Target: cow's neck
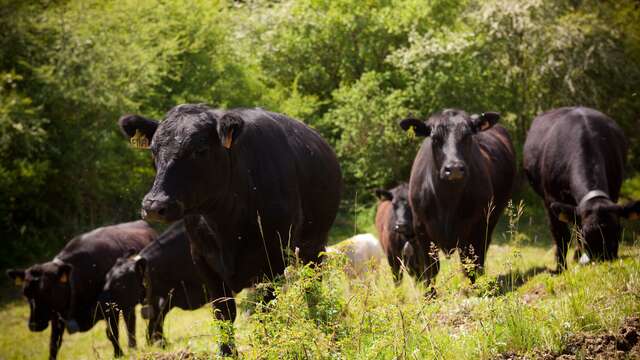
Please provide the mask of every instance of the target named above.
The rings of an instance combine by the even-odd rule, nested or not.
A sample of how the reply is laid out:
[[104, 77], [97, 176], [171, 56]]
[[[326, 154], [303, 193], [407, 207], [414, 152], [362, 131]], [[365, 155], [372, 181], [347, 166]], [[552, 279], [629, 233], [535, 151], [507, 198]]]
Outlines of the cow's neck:
[[570, 162], [570, 185], [571, 195], [577, 205], [586, 194], [593, 190], [600, 190], [610, 195], [606, 171], [606, 164], [600, 152], [590, 147], [582, 147], [574, 160]]

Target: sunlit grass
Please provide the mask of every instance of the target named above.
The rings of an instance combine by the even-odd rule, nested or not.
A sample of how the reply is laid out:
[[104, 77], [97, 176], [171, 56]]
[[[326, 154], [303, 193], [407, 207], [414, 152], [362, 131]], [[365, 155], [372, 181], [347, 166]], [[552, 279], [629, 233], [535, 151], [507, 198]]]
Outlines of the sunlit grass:
[[[493, 237], [502, 239], [489, 248], [485, 274], [472, 286], [464, 275], [458, 256], [441, 256], [442, 266], [436, 282], [437, 298], [428, 301], [423, 298], [424, 288], [407, 277], [399, 287], [395, 288], [389, 268], [386, 264], [360, 278], [350, 279], [343, 272], [344, 258], [333, 256], [318, 270], [296, 265], [289, 268], [286, 276], [276, 282], [277, 300], [269, 304], [269, 310], [248, 313], [254, 298], [243, 292], [238, 296], [239, 310], [235, 333], [240, 356], [250, 359], [311, 358], [352, 358], [356, 359], [427, 358], [491, 358], [506, 352], [530, 354], [538, 350], [556, 352], [561, 350], [571, 334], [582, 332], [598, 332], [617, 329], [624, 317], [640, 314], [640, 243], [636, 242], [622, 246], [620, 260], [580, 267], [570, 260], [570, 269], [559, 275], [552, 274], [555, 264], [553, 246], [532, 240], [549, 235], [533, 231], [525, 211], [520, 227], [508, 222]], [[171, 310], [165, 323], [165, 333], [169, 343], [166, 349], [145, 345], [146, 323], [139, 317], [137, 331], [139, 346], [137, 351], [127, 350], [122, 322], [120, 338], [126, 354], [137, 358], [155, 358], [162, 354], [179, 356], [183, 350], [203, 358], [215, 357], [219, 332], [208, 306], [195, 311]], [[4, 303], [0, 309], [0, 359], [42, 359], [48, 356], [49, 331], [33, 334], [27, 330], [28, 307], [23, 300]], [[87, 333], [65, 335], [59, 359], [77, 359], [112, 358], [112, 348], [105, 335], [104, 321]]]

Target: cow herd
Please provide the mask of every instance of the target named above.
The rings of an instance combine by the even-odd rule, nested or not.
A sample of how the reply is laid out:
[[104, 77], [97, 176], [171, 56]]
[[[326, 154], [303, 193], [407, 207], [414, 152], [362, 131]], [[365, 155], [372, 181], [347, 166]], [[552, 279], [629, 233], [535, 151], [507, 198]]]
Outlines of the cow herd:
[[[211, 302], [216, 318], [233, 323], [236, 316], [235, 293], [283, 274], [292, 257], [305, 264], [319, 264], [326, 249], [328, 234], [338, 211], [342, 187], [340, 167], [334, 151], [318, 133], [301, 122], [283, 115], [259, 109], [219, 110], [200, 104], [183, 104], [170, 109], [161, 123], [139, 115], [126, 115], [119, 119], [120, 130], [138, 147], [150, 148], [156, 173], [153, 186], [142, 200], [142, 218], [147, 221], [173, 223], [160, 237], [144, 220], [105, 227], [74, 237], [53, 260], [23, 269], [6, 272], [20, 287], [30, 306], [29, 330], [42, 332], [51, 323], [50, 359], [56, 358], [64, 332], [86, 331], [103, 318], [116, 356], [124, 354], [118, 342], [118, 321], [122, 313], [127, 328], [129, 347], [135, 347], [135, 305], [142, 304], [142, 317], [148, 320], [147, 341], [164, 344], [163, 320], [170, 308], [194, 309]], [[426, 285], [428, 298], [437, 295], [431, 285], [439, 269], [439, 251], [448, 254], [458, 249], [466, 275], [473, 282], [482, 271], [493, 231], [512, 194], [516, 175], [516, 154], [507, 130], [497, 123], [500, 116], [492, 111], [473, 116], [461, 110], [447, 109], [424, 120], [409, 117], [399, 122], [401, 129], [424, 139], [414, 161], [409, 180], [391, 189], [374, 191], [379, 200], [375, 222], [381, 244], [397, 284], [404, 271]], [[524, 171], [535, 191], [543, 198], [557, 250], [558, 271], [566, 269], [566, 255], [570, 239], [569, 224], [577, 224], [579, 231], [577, 250], [582, 261], [615, 259], [621, 234], [620, 218], [638, 219], [640, 202], [617, 205], [627, 152], [627, 138], [613, 120], [598, 111], [582, 107], [554, 109], [534, 119], [523, 152]], [[376, 241], [365, 237], [355, 240], [347, 252], [356, 259], [357, 243], [369, 254], [376, 253]], [[235, 354], [233, 335], [220, 345], [221, 354]], [[264, 299], [266, 303], [275, 297], [271, 291]]]

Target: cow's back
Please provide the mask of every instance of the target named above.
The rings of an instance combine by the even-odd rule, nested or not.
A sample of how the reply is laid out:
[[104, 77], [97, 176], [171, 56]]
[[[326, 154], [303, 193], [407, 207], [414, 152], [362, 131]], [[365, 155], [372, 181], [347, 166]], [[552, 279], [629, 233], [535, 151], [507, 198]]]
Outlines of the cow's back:
[[[569, 107], [551, 110], [535, 118], [529, 131], [524, 148], [524, 168], [530, 183], [540, 195], [551, 192], [560, 201], [562, 192], [566, 193], [571, 191], [572, 183], [577, 177], [590, 179], [585, 181], [598, 181], [591, 178], [601, 176], [593, 172], [601, 171], [601, 175], [606, 177], [611, 198], [616, 201], [622, 179], [627, 148], [627, 141], [621, 129], [611, 118], [595, 110], [582, 107]], [[565, 201], [574, 201], [569, 198], [564, 198]]]
[[[334, 151], [318, 133], [301, 122], [276, 113], [264, 112], [270, 117], [276, 121], [281, 128], [287, 141], [290, 160], [294, 164], [296, 184], [304, 217], [302, 226], [321, 231], [328, 231], [335, 218], [339, 204], [341, 189], [341, 177], [340, 168]], [[290, 175], [286, 172], [282, 175]]]
[[[291, 240], [294, 247], [299, 247], [302, 253], [316, 254], [324, 249], [328, 232], [335, 218], [339, 203], [341, 188], [341, 176], [338, 161], [331, 147], [312, 129], [300, 122], [279, 114], [269, 112], [259, 109], [233, 110], [242, 117], [245, 122], [242, 138], [237, 143], [237, 161], [243, 165], [248, 176], [247, 183], [239, 186], [248, 186], [250, 193], [244, 214], [251, 220], [251, 225], [256, 226], [254, 216], [258, 213], [264, 230], [278, 231], [284, 244]], [[266, 244], [276, 250], [280, 258], [279, 244]], [[287, 238], [292, 229], [291, 239]], [[239, 193], [246, 190], [238, 188]]]
[[507, 130], [502, 125], [495, 125], [490, 129], [477, 134], [477, 138], [483, 160], [489, 171], [493, 192], [494, 201], [498, 204], [504, 206], [511, 196], [513, 188], [516, 171], [515, 158], [515, 151], [512, 144], [511, 138]]
[[158, 235], [145, 221], [137, 221], [102, 227], [76, 237], [69, 242], [56, 258], [72, 266], [71, 281], [71, 307], [70, 316], [74, 318], [84, 317], [85, 322], [90, 321], [86, 317], [91, 316], [92, 306], [95, 302], [104, 285], [105, 277], [110, 268], [114, 265], [117, 259], [125, 254], [131, 249], [139, 251], [154, 240]]

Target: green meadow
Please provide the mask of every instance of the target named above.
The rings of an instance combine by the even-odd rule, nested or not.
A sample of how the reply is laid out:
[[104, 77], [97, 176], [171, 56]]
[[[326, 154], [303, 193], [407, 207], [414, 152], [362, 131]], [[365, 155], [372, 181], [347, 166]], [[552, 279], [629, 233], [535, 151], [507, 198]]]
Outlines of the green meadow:
[[[572, 356], [597, 356], [593, 349], [575, 349], [575, 338], [615, 334], [626, 319], [640, 314], [640, 239], [636, 233], [627, 233], [618, 260], [583, 266], [571, 260], [569, 269], [561, 274], [555, 274], [554, 250], [542, 218], [528, 216], [526, 208], [518, 220], [518, 210], [512, 206], [494, 235], [494, 240], [489, 250], [485, 274], [473, 285], [462, 275], [462, 266], [456, 254], [448, 258], [441, 254], [442, 267], [436, 282], [437, 296], [433, 299], [424, 299], [424, 286], [405, 276], [403, 283], [395, 288], [387, 263], [371, 264], [370, 271], [358, 278], [349, 278], [344, 271], [347, 259], [339, 255], [332, 255], [319, 270], [302, 266], [293, 260], [284, 277], [274, 283], [279, 297], [264, 308], [257, 303], [257, 292], [244, 291], [237, 296], [239, 313], [235, 323], [237, 346], [240, 358], [255, 359], [303, 358], [310, 359], [450, 359], [537, 358], [560, 355], [573, 350]], [[139, 347], [135, 350], [125, 349], [126, 357], [137, 359], [216, 359], [217, 342], [225, 333], [213, 318], [210, 309], [206, 306], [196, 311], [171, 310], [165, 322], [166, 348], [145, 344], [145, 322], [138, 313], [137, 332]], [[33, 333], [27, 330], [28, 305], [6, 284], [0, 312], [0, 359], [42, 359], [47, 357], [49, 332]], [[112, 347], [105, 335], [105, 322], [100, 322], [90, 332], [64, 336], [59, 359], [108, 359], [112, 357]], [[602, 358], [616, 356], [633, 358], [639, 354], [637, 345], [634, 353], [601, 353]], [[365, 216], [359, 216], [363, 230], [372, 228]], [[121, 321], [120, 337], [122, 346], [126, 344], [125, 328]]]

